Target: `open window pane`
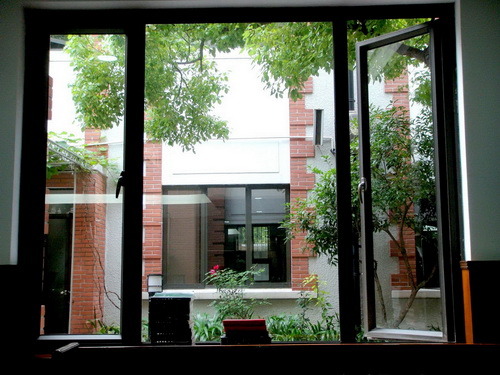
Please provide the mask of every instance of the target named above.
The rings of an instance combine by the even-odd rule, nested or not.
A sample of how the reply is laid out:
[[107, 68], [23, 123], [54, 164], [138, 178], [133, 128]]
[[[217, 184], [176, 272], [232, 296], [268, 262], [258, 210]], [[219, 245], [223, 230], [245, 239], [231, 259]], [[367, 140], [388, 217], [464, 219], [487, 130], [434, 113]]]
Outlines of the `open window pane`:
[[[115, 197], [116, 182], [123, 161], [123, 132], [122, 119], [124, 86], [123, 77], [124, 51], [124, 37], [119, 35], [53, 35], [51, 39], [49, 74], [50, 100], [48, 124], [45, 234], [46, 238], [43, 262], [43, 289], [41, 334], [119, 334], [120, 323], [122, 206], [121, 199]], [[112, 104], [110, 112], [98, 114], [96, 109], [103, 103]]]
[[362, 123], [362, 137], [369, 137], [361, 147], [361, 152], [365, 153], [363, 173], [364, 185], [359, 187], [370, 191], [369, 201], [365, 201], [364, 220], [371, 221], [365, 224], [364, 241], [367, 295], [364, 301], [368, 312], [365, 318], [368, 324], [368, 335], [375, 338], [417, 338], [426, 340], [442, 340], [444, 331], [442, 290], [440, 281], [441, 267], [439, 260], [440, 213], [437, 200], [435, 138], [432, 96], [431, 51], [429, 35], [423, 26], [415, 36], [384, 43], [382, 38], [372, 42], [367, 42], [360, 47], [360, 64], [366, 63], [366, 68], [363, 72], [361, 88], [366, 94], [364, 108], [366, 116]]

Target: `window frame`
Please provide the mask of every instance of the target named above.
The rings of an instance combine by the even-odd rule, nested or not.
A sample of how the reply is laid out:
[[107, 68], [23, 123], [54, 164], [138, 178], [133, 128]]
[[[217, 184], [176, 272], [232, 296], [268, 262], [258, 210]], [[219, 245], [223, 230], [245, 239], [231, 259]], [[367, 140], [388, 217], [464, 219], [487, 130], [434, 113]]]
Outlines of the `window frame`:
[[[453, 98], [445, 94], [444, 87], [453, 83], [452, 75], [446, 74], [444, 67], [453, 65], [447, 53], [443, 50], [446, 45], [446, 21], [436, 20], [386, 34], [357, 43], [357, 59], [361, 66], [358, 70], [358, 94], [360, 109], [360, 170], [366, 185], [361, 206], [363, 240], [363, 279], [364, 289], [362, 297], [364, 302], [364, 328], [368, 338], [379, 339], [414, 340], [436, 342], [444, 342], [455, 341], [460, 333], [455, 328], [456, 310], [453, 306], [457, 303], [453, 290], [456, 279], [451, 271], [457, 266], [456, 259], [459, 244], [456, 235], [458, 214], [455, 210], [457, 206], [456, 176], [450, 177], [450, 168], [456, 168], [456, 158], [452, 157], [455, 149], [450, 147], [450, 128], [454, 122], [452, 114], [447, 112], [448, 106], [452, 106]], [[369, 112], [368, 103], [367, 55], [370, 50], [422, 35], [430, 35], [430, 70], [432, 77], [432, 107], [435, 156], [435, 170], [437, 203], [438, 239], [437, 243], [442, 314], [443, 326], [439, 335], [434, 332], [427, 331], [381, 328], [376, 327], [375, 311], [374, 270], [367, 265], [374, 262], [371, 216], [372, 218], [370, 180]]]
[[[26, 39], [25, 68], [19, 220], [19, 266], [22, 273], [28, 275], [25, 281], [30, 287], [39, 285], [41, 278], [41, 250], [43, 246], [43, 218], [44, 194], [45, 158], [32, 158], [32, 155], [45, 155], [48, 99], [48, 48], [50, 35], [84, 33], [124, 33], [127, 37], [128, 62], [126, 71], [138, 73], [134, 77], [127, 75], [127, 98], [126, 115], [130, 124], [126, 130], [126, 139], [143, 139], [144, 46], [145, 42], [144, 27], [146, 23], [182, 23], [189, 22], [212, 23], [234, 22], [321, 21], [333, 23], [334, 51], [333, 49], [335, 92], [334, 107], [337, 125], [335, 129], [336, 145], [338, 196], [350, 197], [349, 128], [347, 22], [351, 19], [372, 18], [440, 18], [454, 21], [454, 4], [429, 4], [425, 5], [395, 5], [391, 6], [248, 8], [227, 8], [153, 9], [87, 9], [25, 9]], [[142, 211], [142, 179], [129, 179], [127, 196], [135, 196], [124, 210], [130, 219], [124, 227], [128, 249], [124, 254], [123, 273], [122, 334], [114, 337], [40, 337], [40, 292], [35, 288], [24, 308], [31, 312], [27, 330], [31, 339], [52, 347], [78, 339], [90, 343], [118, 343], [124, 345], [141, 345]], [[359, 323], [359, 304], [353, 296], [358, 296], [355, 261], [357, 250], [352, 245], [350, 198], [338, 200], [339, 248], [346, 249], [339, 252], [339, 301], [341, 338], [344, 343], [356, 343], [356, 327]], [[460, 250], [459, 206], [457, 202], [458, 182], [456, 140], [452, 86], [454, 79], [452, 69], [439, 71], [445, 79], [446, 84], [439, 88], [439, 99], [448, 104], [447, 111], [438, 115], [446, 118], [444, 131], [446, 135], [440, 149], [445, 155], [443, 167], [443, 184], [451, 193], [447, 198], [447, 207], [453, 218], [447, 239], [450, 247], [456, 245]], [[463, 335], [459, 256], [455, 252], [447, 260], [451, 295], [448, 299], [448, 325], [454, 333], [449, 339], [459, 340]], [[143, 143], [133, 141], [124, 156], [128, 175], [143, 175], [143, 160], [135, 155], [142, 155]], [[442, 55], [450, 67], [455, 54], [453, 43], [440, 43]], [[453, 22], [449, 22], [443, 39], [454, 37]]]

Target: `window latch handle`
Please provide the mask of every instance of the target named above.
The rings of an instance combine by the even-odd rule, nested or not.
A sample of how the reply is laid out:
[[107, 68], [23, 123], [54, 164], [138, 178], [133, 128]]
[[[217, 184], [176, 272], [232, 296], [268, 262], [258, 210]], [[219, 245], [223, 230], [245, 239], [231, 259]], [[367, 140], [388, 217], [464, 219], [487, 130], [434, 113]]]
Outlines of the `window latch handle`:
[[358, 185], [358, 198], [360, 203], [363, 204], [363, 193], [365, 192], [366, 188], [366, 179], [363, 177], [362, 177], [360, 182]]
[[118, 198], [120, 193], [121, 187], [124, 186], [125, 186], [125, 171], [122, 171], [120, 175], [120, 176], [117, 181], [116, 192], [116, 198]]

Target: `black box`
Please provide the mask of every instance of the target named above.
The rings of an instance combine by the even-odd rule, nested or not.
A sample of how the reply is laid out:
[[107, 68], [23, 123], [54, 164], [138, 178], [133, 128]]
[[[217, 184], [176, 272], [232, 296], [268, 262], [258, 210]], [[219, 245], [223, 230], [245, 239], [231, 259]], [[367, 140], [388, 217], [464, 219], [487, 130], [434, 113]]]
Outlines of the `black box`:
[[157, 293], [149, 299], [149, 332], [151, 344], [191, 345], [193, 341], [190, 320], [191, 300], [191, 295], [159, 293]]

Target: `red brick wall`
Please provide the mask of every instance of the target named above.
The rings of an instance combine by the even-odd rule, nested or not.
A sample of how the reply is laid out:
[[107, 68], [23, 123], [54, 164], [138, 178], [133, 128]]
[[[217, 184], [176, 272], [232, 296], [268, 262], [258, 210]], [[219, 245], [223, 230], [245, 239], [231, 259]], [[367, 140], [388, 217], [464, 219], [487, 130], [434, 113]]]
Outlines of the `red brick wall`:
[[392, 94], [392, 98], [394, 106], [399, 107], [403, 107], [409, 111], [410, 107], [409, 96], [409, 84], [408, 75], [405, 73], [400, 76], [392, 80], [385, 82], [385, 93]]
[[[390, 242], [390, 255], [394, 257], [398, 257], [398, 267], [399, 273], [391, 275], [391, 283], [392, 289], [401, 290], [406, 290], [411, 289], [411, 283], [405, 263], [400, 251], [399, 247], [392, 239]], [[416, 251], [415, 236], [414, 231], [406, 227], [403, 231], [403, 239], [411, 268], [414, 281], [417, 277]]]

